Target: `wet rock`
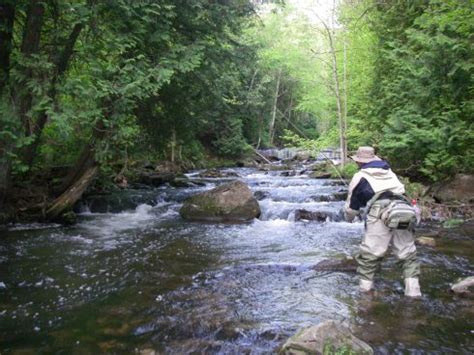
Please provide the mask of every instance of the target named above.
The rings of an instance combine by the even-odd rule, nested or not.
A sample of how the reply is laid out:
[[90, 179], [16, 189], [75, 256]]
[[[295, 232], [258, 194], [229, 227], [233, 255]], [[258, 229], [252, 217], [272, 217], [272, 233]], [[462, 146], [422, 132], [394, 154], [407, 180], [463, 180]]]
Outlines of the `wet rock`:
[[288, 339], [286, 343], [282, 346], [280, 353], [287, 355], [319, 354], [334, 353], [345, 350], [344, 353], [373, 354], [373, 349], [366, 343], [353, 335], [349, 329], [338, 321], [328, 320], [317, 325], [302, 329], [296, 334]]
[[311, 199], [312, 200], [316, 202], [329, 202], [333, 201], [333, 196], [331, 195], [315, 195], [310, 197]]
[[259, 167], [259, 170], [264, 171], [279, 171], [292, 170], [292, 166], [288, 164], [264, 164]]
[[321, 211], [310, 211], [303, 209], [299, 209], [295, 211], [295, 221], [306, 220], [308, 221], [325, 222], [328, 220], [336, 222], [342, 221], [342, 217], [337, 213]]
[[72, 225], [76, 223], [77, 222], [77, 218], [76, 214], [72, 211], [66, 211], [59, 216], [54, 219], [54, 222], [66, 225]]
[[474, 294], [474, 276], [470, 276], [460, 280], [454, 284], [451, 288], [451, 291], [457, 294], [470, 295]]
[[340, 191], [333, 194], [334, 200], [335, 201], [344, 201], [346, 200], [348, 196], [348, 192], [346, 191]]
[[168, 183], [174, 180], [176, 176], [176, 174], [175, 173], [167, 172], [162, 173], [158, 172], [151, 172], [153, 173], [143, 172], [138, 179], [139, 181], [137, 182], [147, 185], [156, 186], [160, 186], [166, 183]]
[[332, 177], [331, 173], [323, 172], [315, 171], [317, 172], [311, 172], [313, 173], [309, 174], [309, 177], [315, 179], [328, 179]]
[[332, 259], [324, 260], [313, 266], [312, 269], [316, 271], [321, 271], [344, 272], [356, 272], [357, 266], [357, 262], [352, 258], [348, 258], [342, 259]]
[[457, 174], [451, 181], [437, 184], [433, 186], [433, 196], [437, 202], [442, 202], [458, 201], [463, 202], [470, 202], [474, 201], [474, 175], [462, 174]]
[[[85, 210], [95, 213], [118, 213], [127, 210], [134, 209], [141, 204], [156, 205], [156, 191], [150, 188], [146, 190], [142, 188], [139, 190], [127, 189], [111, 193], [112, 194], [96, 194], [85, 196], [75, 208], [75, 212], [82, 212]], [[138, 187], [143, 185], [137, 185]]]
[[141, 168], [147, 170], [155, 170], [155, 166], [149, 161], [145, 161], [141, 164]]
[[254, 192], [254, 197], [259, 201], [264, 199], [268, 197], [269, 197], [270, 193], [267, 191], [261, 191], [259, 190]]
[[318, 161], [311, 165], [306, 168], [306, 171], [320, 171], [320, 172], [324, 171], [328, 171], [330, 168], [329, 164], [325, 161]]
[[258, 164], [255, 160], [251, 159], [246, 159], [248, 160], [238, 161], [236, 162], [236, 166], [239, 167], [257, 167], [258, 165]]
[[248, 186], [242, 182], [238, 180], [223, 184], [211, 190], [192, 196], [185, 201], [180, 211], [180, 215], [185, 219], [202, 221], [219, 222], [241, 222], [250, 220], [259, 217], [261, 213], [259, 205]]
[[337, 192], [331, 195], [319, 195], [311, 196], [311, 200], [315, 201], [316, 202], [328, 202], [341, 201], [345, 201], [347, 197], [347, 192]]
[[170, 173], [175, 175], [182, 174], [183, 172], [183, 167], [179, 164], [168, 161], [163, 161], [158, 164], [155, 168], [155, 172], [163, 174]]
[[423, 236], [416, 238], [415, 242], [419, 245], [434, 247], [436, 246], [436, 241], [434, 238], [425, 236]]
[[296, 175], [296, 171], [292, 170], [293, 171], [284, 171], [280, 173], [280, 177], [281, 176], [287, 177], [294, 176]]
[[340, 180], [336, 180], [332, 181], [326, 182], [322, 185], [325, 186], [345, 186], [348, 184], [344, 181]]
[[222, 171], [215, 169], [210, 169], [205, 171], [198, 174], [198, 177], [203, 178], [225, 178], [234, 177], [238, 177], [240, 176], [236, 173], [231, 171]]
[[311, 157], [311, 153], [308, 151], [301, 151], [297, 152], [294, 158], [296, 160], [301, 161], [305, 161], [310, 159]]
[[200, 186], [204, 186], [205, 182], [194, 180], [192, 180], [184, 176], [180, 176], [175, 178], [171, 181], [169, 183], [171, 186], [179, 188], [184, 188]]

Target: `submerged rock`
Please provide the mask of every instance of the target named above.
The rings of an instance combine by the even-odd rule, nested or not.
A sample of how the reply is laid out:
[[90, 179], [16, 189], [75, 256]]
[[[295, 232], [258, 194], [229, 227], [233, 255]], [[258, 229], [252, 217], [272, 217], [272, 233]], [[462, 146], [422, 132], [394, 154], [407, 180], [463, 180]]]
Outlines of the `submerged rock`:
[[416, 243], [420, 245], [434, 247], [436, 246], [436, 241], [434, 238], [425, 236], [422, 236], [415, 239]]
[[240, 176], [236, 173], [231, 171], [222, 171], [215, 169], [209, 169], [198, 174], [198, 177], [203, 178], [225, 178], [234, 177], [238, 177]]
[[348, 184], [347, 182], [340, 180], [336, 180], [332, 181], [326, 182], [322, 185], [325, 186], [347, 186]]
[[336, 201], [344, 201], [346, 200], [348, 196], [348, 192], [346, 191], [340, 191], [333, 194], [335, 202]]
[[295, 221], [305, 220], [309, 221], [324, 222], [328, 221], [338, 222], [342, 220], [342, 216], [339, 216], [339, 213], [320, 211], [310, 211], [303, 209], [299, 209], [295, 211]]
[[192, 196], [185, 201], [180, 211], [180, 215], [185, 219], [202, 221], [219, 222], [243, 222], [259, 217], [261, 213], [259, 205], [248, 186], [242, 182], [238, 180], [223, 184], [211, 190]]
[[338, 321], [328, 320], [316, 325], [302, 329], [296, 334], [288, 339], [279, 352], [286, 355], [339, 353], [344, 350], [344, 353], [373, 354], [373, 349], [366, 343], [353, 335], [349, 329]]
[[348, 195], [347, 191], [343, 191], [345, 192], [337, 192], [331, 195], [319, 195], [311, 196], [311, 199], [316, 202], [326, 202], [345, 201]]
[[344, 272], [356, 272], [357, 266], [357, 262], [352, 258], [347, 258], [343, 259], [332, 259], [324, 260], [313, 266], [312, 269], [316, 271], [321, 271]]
[[263, 191], [259, 190], [254, 192], [254, 197], [259, 201], [264, 199], [270, 196], [270, 193], [267, 191]]
[[474, 291], [474, 276], [470, 276], [460, 280], [451, 287], [451, 291], [452, 291], [457, 294], [467, 294], [472, 295]]

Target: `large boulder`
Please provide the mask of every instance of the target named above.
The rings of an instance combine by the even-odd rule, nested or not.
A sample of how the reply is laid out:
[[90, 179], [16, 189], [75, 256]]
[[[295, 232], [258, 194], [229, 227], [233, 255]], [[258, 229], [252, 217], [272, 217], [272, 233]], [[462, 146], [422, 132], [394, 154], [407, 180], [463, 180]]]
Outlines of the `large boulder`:
[[243, 222], [259, 217], [261, 213], [259, 205], [248, 186], [240, 181], [236, 180], [228, 183], [223, 184], [211, 190], [192, 196], [185, 201], [179, 213], [183, 218], [191, 220], [215, 222]]
[[448, 182], [443, 183], [439, 183], [433, 186], [433, 196], [437, 201], [442, 202], [456, 201], [465, 202], [470, 202], [474, 201], [474, 175], [462, 174], [457, 174], [454, 178]]
[[373, 354], [373, 349], [366, 343], [353, 335], [349, 329], [338, 321], [328, 320], [317, 325], [302, 329], [296, 334], [288, 339], [279, 352], [282, 354], [289, 355], [323, 354], [339, 353]]

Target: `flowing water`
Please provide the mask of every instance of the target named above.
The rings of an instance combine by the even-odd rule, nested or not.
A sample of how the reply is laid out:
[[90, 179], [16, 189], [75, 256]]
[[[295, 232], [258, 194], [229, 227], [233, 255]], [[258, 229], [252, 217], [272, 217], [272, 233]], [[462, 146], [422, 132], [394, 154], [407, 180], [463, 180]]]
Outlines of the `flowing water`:
[[403, 297], [403, 288], [393, 257], [388, 256], [377, 280], [377, 292], [372, 298], [358, 295], [356, 275], [348, 272], [314, 271], [311, 266], [323, 260], [344, 258], [356, 252], [363, 229], [363, 223], [294, 221], [295, 209], [335, 212], [341, 208], [343, 202], [315, 202], [317, 196], [328, 195], [341, 190], [341, 186], [331, 186], [328, 180], [314, 180], [305, 176], [281, 177], [279, 172], [265, 173], [250, 169], [234, 169], [254, 192], [261, 191], [266, 197], [260, 201], [262, 217], [247, 224], [210, 224], [182, 221], [178, 212], [183, 200], [189, 195], [217, 186], [223, 179], [205, 179], [207, 185], [193, 188], [163, 188], [126, 191], [106, 198], [89, 199], [75, 226], [41, 225], [17, 225], [1, 231], [0, 246], [0, 353], [97, 353], [101, 352], [130, 353], [152, 349], [166, 353], [273, 353], [296, 329], [330, 319], [342, 320], [361, 338], [371, 344], [378, 353], [473, 353], [474, 330], [472, 299], [457, 298], [447, 291], [454, 278], [473, 274], [472, 235], [456, 234], [438, 248], [418, 247], [423, 265], [421, 283], [424, 293], [422, 300], [408, 300]]

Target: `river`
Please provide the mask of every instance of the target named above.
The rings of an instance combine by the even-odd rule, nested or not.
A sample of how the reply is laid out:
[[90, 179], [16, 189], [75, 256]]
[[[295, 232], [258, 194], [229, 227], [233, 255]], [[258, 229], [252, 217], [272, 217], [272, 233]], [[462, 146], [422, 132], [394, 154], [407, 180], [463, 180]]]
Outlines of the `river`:
[[264, 172], [248, 168], [231, 169], [255, 191], [261, 191], [267, 196], [260, 201], [262, 217], [247, 224], [208, 224], [182, 221], [178, 212], [183, 200], [192, 194], [214, 187], [226, 179], [205, 179], [206, 185], [189, 188], [164, 187], [151, 189], [128, 190], [106, 198], [90, 198], [83, 207], [77, 225], [67, 227], [56, 225], [14, 225], [0, 231], [0, 353], [47, 353], [151, 353], [151, 349], [165, 353], [272, 353], [299, 328], [330, 319], [340, 320], [349, 325], [355, 334], [372, 345], [377, 353], [474, 353], [473, 299], [458, 298], [448, 292], [450, 283], [458, 277], [473, 275], [473, 236], [454, 231], [439, 248], [419, 247], [422, 270], [421, 284], [424, 295], [421, 300], [408, 300], [403, 295], [403, 285], [393, 257], [388, 255], [376, 283], [377, 293], [371, 297], [358, 295], [356, 274], [348, 272], [316, 272], [311, 267], [320, 261], [351, 256], [357, 249], [363, 229], [363, 223], [327, 222], [323, 223], [294, 221], [294, 210], [302, 209], [337, 212], [344, 202], [316, 202], [318, 196], [331, 194], [341, 190], [341, 186], [331, 186], [328, 180], [311, 179], [306, 176], [282, 177], [279, 172]]

